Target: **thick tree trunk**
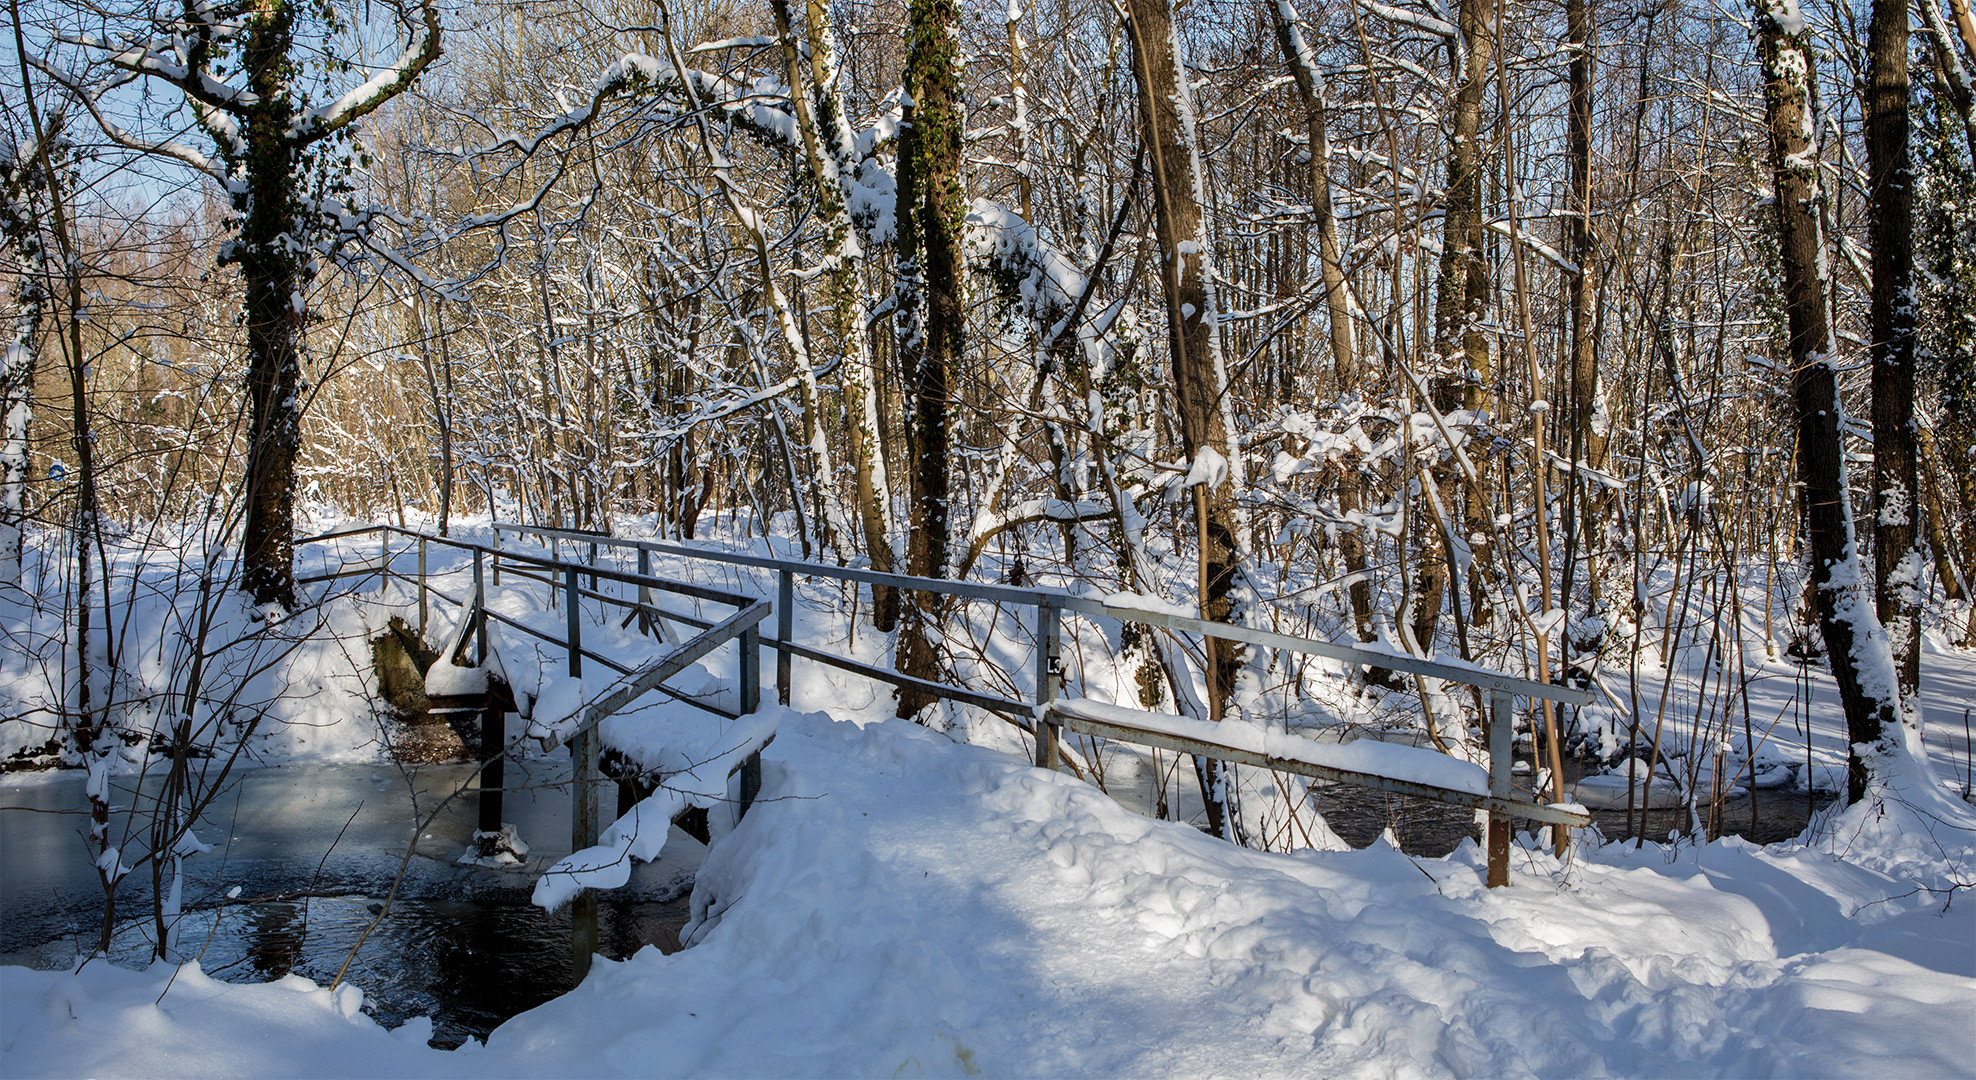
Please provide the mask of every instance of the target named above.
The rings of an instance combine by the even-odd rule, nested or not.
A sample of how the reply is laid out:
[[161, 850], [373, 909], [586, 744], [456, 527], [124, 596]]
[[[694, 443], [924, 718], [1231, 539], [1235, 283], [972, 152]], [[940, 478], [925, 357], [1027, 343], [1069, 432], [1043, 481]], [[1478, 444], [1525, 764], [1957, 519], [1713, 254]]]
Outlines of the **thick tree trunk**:
[[[946, 577], [950, 549], [949, 411], [952, 369], [961, 352], [964, 321], [962, 241], [966, 208], [962, 172], [963, 119], [958, 55], [959, 9], [955, 0], [911, 0], [906, 82], [910, 103], [900, 135], [898, 199], [898, 360], [910, 397], [909, 456], [913, 463], [908, 572], [918, 577]], [[933, 595], [921, 594], [906, 599], [896, 662], [903, 673], [928, 680], [937, 676], [937, 657], [928, 636], [940, 611]], [[898, 715], [912, 716], [928, 703], [924, 695], [900, 691]]]
[[250, 88], [258, 98], [244, 119], [245, 182], [233, 199], [243, 218], [229, 258], [238, 263], [244, 287], [248, 350], [247, 386], [250, 407], [243, 548], [244, 586], [258, 603], [293, 607], [293, 523], [296, 461], [299, 449], [300, 352], [307, 324], [307, 256], [296, 240], [307, 235], [298, 190], [303, 145], [294, 135], [295, 110], [289, 87], [295, 16], [286, 0], [263, 0], [250, 17], [243, 59]]
[[[32, 154], [23, 153], [27, 148], [15, 144], [0, 153], [0, 238], [16, 261], [17, 276], [12, 293], [12, 334], [0, 356], [0, 584], [21, 585], [24, 533], [27, 520], [26, 492], [31, 463], [28, 436], [32, 420], [40, 322], [51, 298], [42, 202], [57, 203], [61, 180], [52, 174], [48, 136], [34, 102], [17, 0], [10, 4], [21, 84], [26, 93], [34, 144]], [[59, 213], [63, 207], [54, 204], [48, 208]]]
[[[23, 532], [27, 520], [26, 503], [27, 480], [30, 466], [28, 434], [33, 415], [33, 388], [38, 355], [36, 349], [44, 295], [30, 268], [38, 259], [21, 258], [21, 277], [14, 294], [13, 334], [0, 358], [0, 584], [19, 586], [22, 580]], [[17, 247], [16, 254], [25, 256]]]
[[1917, 520], [1922, 511], [1919, 495], [1915, 408], [1915, 311], [1913, 287], [1912, 171], [1909, 151], [1908, 0], [1874, 0], [1868, 45], [1867, 133], [1872, 241], [1871, 353], [1873, 401], [1876, 613], [1887, 631], [1902, 697], [1915, 697], [1919, 682], [1919, 601], [1927, 564]]
[[[864, 257], [846, 201], [846, 187], [855, 164], [839, 84], [834, 31], [821, 0], [809, 0], [806, 13], [807, 65], [798, 44], [788, 0], [772, 3], [792, 88], [800, 88], [792, 97], [830, 254], [825, 276], [832, 335], [844, 358], [839, 370], [843, 425], [853, 473], [855, 512], [865, 552], [873, 569], [891, 573], [895, 564], [887, 473], [878, 445], [873, 356], [868, 331], [869, 313], [858, 277]], [[873, 626], [889, 632], [896, 623], [897, 601], [893, 590], [874, 585]]]
[[[1567, 227], [1567, 257], [1576, 269], [1564, 275], [1569, 295], [1569, 453], [1572, 464], [1565, 495], [1565, 548], [1561, 595], [1567, 611], [1572, 604], [1580, 552], [1596, 557], [1602, 526], [1613, 501], [1611, 491], [1602, 485], [1587, 487], [1578, 466], [1581, 462], [1593, 468], [1602, 468], [1608, 443], [1601, 424], [1596, 424], [1601, 392], [1597, 360], [1598, 284], [1592, 201], [1592, 143], [1594, 56], [1591, 41], [1593, 23], [1586, 0], [1566, 0], [1568, 42], [1570, 49], [1568, 146], [1572, 202]], [[1598, 636], [1576, 637], [1568, 620], [1565, 629], [1565, 664], [1568, 675], [1581, 686], [1588, 685], [1592, 673], [1573, 663], [1577, 656], [1597, 656]], [[1598, 583], [1590, 580], [1591, 606], [1598, 604]]]
[[1809, 34], [1794, 0], [1758, 0], [1757, 29], [1766, 82], [1765, 95], [1791, 360], [1797, 434], [1796, 456], [1810, 560], [1814, 604], [1848, 724], [1850, 799], [1863, 797], [1868, 776], [1861, 748], [1881, 743], [1883, 734], [1897, 722], [1898, 691], [1879, 622], [1867, 599], [1868, 584], [1856, 540], [1840, 423], [1842, 412], [1835, 363], [1836, 344], [1831, 332], [1825, 239], [1821, 227], [1822, 192], [1818, 167]]

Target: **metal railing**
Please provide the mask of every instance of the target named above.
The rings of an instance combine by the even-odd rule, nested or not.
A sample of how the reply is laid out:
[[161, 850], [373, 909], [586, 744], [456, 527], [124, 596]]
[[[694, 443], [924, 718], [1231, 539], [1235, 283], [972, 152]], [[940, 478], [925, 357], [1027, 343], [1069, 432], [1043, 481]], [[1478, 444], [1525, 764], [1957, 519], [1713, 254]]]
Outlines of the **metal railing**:
[[[1506, 884], [1510, 818], [1518, 817], [1562, 827], [1586, 825], [1590, 817], [1579, 809], [1512, 798], [1511, 710], [1515, 696], [1583, 706], [1593, 700], [1590, 693], [1458, 662], [1439, 661], [1211, 621], [1073, 595], [1061, 590], [926, 578], [695, 547], [661, 541], [625, 539], [549, 527], [493, 523], [494, 545], [504, 559], [521, 555], [499, 545], [502, 534], [542, 537], [553, 546], [565, 542], [588, 546], [591, 568], [602, 548], [636, 551], [641, 571], [649, 571], [651, 555], [658, 554], [772, 571], [776, 574], [775, 635], [761, 639], [776, 650], [777, 699], [790, 703], [792, 660], [800, 658], [989, 711], [1037, 736], [1036, 764], [1055, 768], [1061, 730], [1149, 745], [1484, 810], [1489, 814], [1489, 884]], [[1261, 754], [1223, 743], [1079, 715], [1073, 707], [1055, 705], [1061, 677], [1061, 622], [1065, 612], [1129, 622], [1475, 686], [1489, 692], [1484, 729], [1489, 760], [1487, 795], [1395, 777]], [[924, 680], [793, 641], [794, 580], [798, 575], [1035, 608], [1035, 700], [1026, 702], [961, 686]]]
[[[566, 743], [572, 758], [572, 851], [595, 846], [601, 830], [599, 790], [603, 783], [597, 725], [654, 689], [689, 704], [730, 717], [752, 714], [760, 706], [760, 622], [771, 612], [769, 603], [755, 598], [651, 575], [596, 566], [596, 546], [587, 565], [430, 535], [391, 525], [374, 525], [298, 539], [297, 547], [376, 534], [381, 542], [376, 562], [363, 558], [330, 571], [296, 577], [299, 585], [375, 575], [381, 583], [395, 579], [417, 587], [420, 642], [429, 632], [430, 596], [462, 608], [463, 621], [436, 663], [456, 663], [472, 634], [480, 667], [492, 654], [487, 625], [491, 621], [565, 649], [569, 676], [580, 679], [586, 659], [611, 670], [620, 677], [584, 704], [573, 729], [542, 738], [545, 751]], [[586, 599], [629, 610], [645, 631], [655, 631], [666, 618], [700, 629], [652, 661], [634, 668], [582, 646], [582, 602]], [[562, 590], [563, 638], [489, 608], [487, 573], [492, 570], [497, 587], [500, 571], [548, 584], [550, 609]], [[480, 835], [500, 833], [504, 759], [512, 749], [505, 736], [505, 711], [497, 701], [483, 706], [479, 820]], [[731, 641], [738, 652], [736, 708], [731, 711], [665, 686], [664, 682]], [[428, 549], [433, 546], [471, 553], [473, 590], [469, 597], [457, 597], [431, 584]], [[573, 903], [573, 958], [580, 981], [598, 945], [596, 895], [585, 889]], [[716, 621], [660, 607], [652, 597], [658, 591], [734, 607], [734, 613]], [[755, 746], [739, 766], [738, 820], [760, 791], [760, 748]], [[409, 541], [398, 557], [417, 549], [417, 573], [411, 579], [393, 569], [392, 537]], [[636, 586], [639, 599], [633, 602], [601, 591], [600, 580]]]

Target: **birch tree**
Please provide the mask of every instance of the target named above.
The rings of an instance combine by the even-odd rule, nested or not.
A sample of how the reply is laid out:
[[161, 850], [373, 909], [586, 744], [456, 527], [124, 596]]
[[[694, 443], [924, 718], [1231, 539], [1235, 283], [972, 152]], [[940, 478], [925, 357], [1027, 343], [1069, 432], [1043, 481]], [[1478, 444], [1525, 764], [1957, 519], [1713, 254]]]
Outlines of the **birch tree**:
[[41, 326], [49, 297], [44, 278], [44, 233], [41, 205], [51, 191], [40, 164], [43, 157], [40, 140], [9, 131], [6, 144], [0, 147], [0, 233], [15, 273], [5, 351], [0, 356], [0, 584], [21, 585], [23, 530], [27, 522], [26, 495], [30, 463], [28, 434], [33, 415], [33, 399]]

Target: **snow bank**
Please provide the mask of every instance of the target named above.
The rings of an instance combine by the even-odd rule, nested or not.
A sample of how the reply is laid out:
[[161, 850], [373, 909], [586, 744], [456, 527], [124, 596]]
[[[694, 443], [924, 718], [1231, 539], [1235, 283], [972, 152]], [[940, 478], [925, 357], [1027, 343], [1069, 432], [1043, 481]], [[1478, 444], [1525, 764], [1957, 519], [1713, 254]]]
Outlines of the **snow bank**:
[[389, 1033], [361, 1011], [363, 992], [347, 985], [332, 992], [296, 975], [266, 984], [234, 985], [207, 977], [195, 963], [176, 969], [164, 963], [142, 972], [124, 970], [99, 961], [74, 974], [8, 967], [0, 977], [0, 1061], [7, 1076], [300, 1077], [329, 1075], [422, 1076], [448, 1060], [425, 1046], [431, 1023], [421, 1019]]
[[901, 724], [828, 725], [793, 717], [769, 752], [764, 802], [702, 867], [687, 952], [605, 965], [579, 990], [496, 1031], [487, 1049], [526, 1069], [580, 1054], [602, 1073], [866, 1075], [1396, 1075], [1912, 1073], [1968, 1074], [1966, 1005], [1976, 987], [1970, 915], [1910, 896], [1907, 884], [1806, 849], [1775, 853], [1727, 842], [1670, 865], [1664, 853], [1604, 848], [1568, 873], [1538, 850], [1519, 854], [1516, 889], [1484, 891], [1478, 852], [1417, 864], [1391, 849], [1284, 856], [1241, 851], [1184, 827], [1132, 816], [1086, 785]]
[[[1976, 993], [1976, 910], [1811, 844], [1763, 849], [1733, 841], [1679, 850], [1594, 847], [1568, 867], [1533, 847], [1512, 859], [1513, 888], [1484, 890], [1481, 854], [1469, 845], [1445, 860], [1413, 860], [1382, 843], [1361, 852], [1257, 853], [1126, 812], [1091, 786], [902, 722], [832, 723], [817, 715], [786, 714], [765, 759], [762, 801], [702, 864], [683, 953], [598, 962], [582, 987], [496, 1029], [484, 1048], [446, 1055], [385, 1034], [339, 999], [299, 981], [233, 988], [186, 976], [155, 1006], [165, 975], [89, 968], [79, 977], [4, 971], [0, 1034], [7, 1074], [836, 1076], [951, 1075], [1239, 1076], [1972, 1075], [1968, 1035]], [[1929, 888], [1948, 880], [1949, 863], [1937, 861]]]

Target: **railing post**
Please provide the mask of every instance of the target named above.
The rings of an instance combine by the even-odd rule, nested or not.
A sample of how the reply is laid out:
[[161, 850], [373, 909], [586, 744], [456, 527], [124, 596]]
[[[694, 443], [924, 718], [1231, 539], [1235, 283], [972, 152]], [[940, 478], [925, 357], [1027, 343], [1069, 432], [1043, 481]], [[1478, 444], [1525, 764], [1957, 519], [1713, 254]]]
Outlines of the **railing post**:
[[492, 538], [492, 546], [494, 553], [492, 562], [491, 585], [497, 589], [500, 585], [500, 570], [501, 532], [498, 526], [492, 526], [490, 530]]
[[758, 624], [744, 629], [737, 639], [740, 648], [738, 712], [743, 715], [751, 714], [759, 710], [761, 695], [760, 664], [760, 633]]
[[[571, 738], [570, 747], [573, 775], [572, 824], [572, 851], [579, 851], [595, 845], [600, 831], [599, 808], [599, 785], [600, 777], [597, 729], [593, 726]], [[586, 976], [598, 943], [597, 899], [594, 891], [585, 888], [572, 903], [572, 949], [575, 978], [579, 982]], [[582, 671], [581, 637], [578, 598], [574, 580], [566, 574], [564, 583], [568, 644], [568, 668], [570, 677], [580, 679]]]
[[388, 528], [381, 528], [379, 532], [380, 540], [380, 556], [378, 580], [378, 586], [381, 590], [389, 580], [390, 566], [389, 532]]
[[776, 603], [777, 633], [776, 685], [779, 704], [786, 706], [791, 705], [793, 655], [789, 648], [793, 633], [793, 572], [785, 567], [779, 571], [778, 590]]
[[[641, 606], [637, 613], [637, 619], [641, 633], [652, 633], [654, 621], [646, 609], [651, 603], [652, 599], [650, 587], [642, 579], [638, 587], [637, 600]], [[651, 573], [651, 565], [650, 550], [640, 547], [638, 551], [638, 573], [641, 578], [649, 577]]]
[[588, 565], [592, 568], [589, 576], [590, 586], [591, 591], [598, 591], [599, 585], [596, 569], [599, 552], [599, 544], [594, 541], [589, 544]]
[[[1507, 800], [1510, 796], [1510, 783], [1513, 767], [1512, 744], [1512, 722], [1509, 695], [1492, 689], [1489, 694], [1489, 715], [1485, 728], [1489, 759], [1489, 789], [1492, 799]], [[1508, 885], [1510, 822], [1506, 813], [1492, 808], [1488, 813], [1487, 836], [1487, 886], [1491, 888]]]
[[421, 643], [426, 641], [428, 622], [427, 569], [427, 539], [422, 535], [419, 539], [417, 568], [418, 580], [419, 617], [419, 639]]
[[[759, 709], [761, 697], [760, 642], [759, 623], [747, 627], [736, 640], [740, 650], [738, 713], [749, 716]], [[738, 823], [746, 814], [759, 792], [761, 784], [761, 755], [757, 750], [745, 760], [740, 770], [738, 799], [734, 820]]]
[[564, 591], [569, 673], [572, 678], [581, 676], [581, 625], [579, 603], [580, 598], [571, 575], [564, 574]]
[[[502, 824], [505, 751], [505, 713], [490, 684], [480, 720], [481, 760], [478, 800], [478, 832], [481, 839], [499, 835]], [[484, 561], [482, 552], [475, 548], [473, 565], [474, 597], [470, 613], [475, 620], [476, 665], [484, 669], [488, 666], [488, 635], [485, 611]], [[450, 662], [452, 658], [446, 656], [441, 662]]]
[[485, 667], [488, 659], [487, 619], [485, 613], [486, 595], [483, 553], [477, 547], [474, 551], [473, 573], [474, 585], [474, 596], [473, 607], [476, 620], [475, 639], [477, 666]]
[[1047, 719], [1047, 706], [1056, 698], [1056, 683], [1059, 673], [1060, 609], [1052, 603], [1039, 602], [1037, 607], [1036, 642], [1036, 762], [1037, 767], [1053, 771], [1060, 766], [1060, 727]]

